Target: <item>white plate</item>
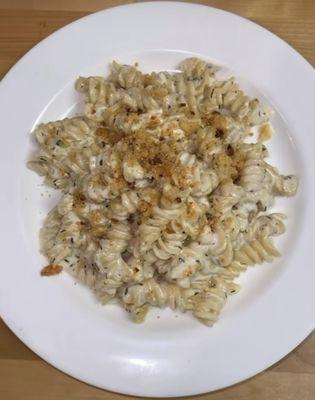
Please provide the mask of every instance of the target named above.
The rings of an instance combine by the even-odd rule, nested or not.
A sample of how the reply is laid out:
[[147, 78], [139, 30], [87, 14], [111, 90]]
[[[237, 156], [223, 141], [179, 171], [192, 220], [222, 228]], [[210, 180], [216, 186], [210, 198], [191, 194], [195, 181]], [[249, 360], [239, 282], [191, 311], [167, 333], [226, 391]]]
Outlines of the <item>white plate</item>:
[[[134, 395], [155, 396], [184, 396], [215, 390], [241, 381], [265, 369], [288, 353], [314, 329], [315, 277], [312, 246], [313, 240], [315, 181], [312, 171], [315, 143], [313, 132], [315, 79], [312, 67], [288, 45], [271, 33], [247, 20], [223, 11], [194, 4], [155, 2], [118, 7], [91, 15], [75, 22], [55, 33], [35, 47], [14, 66], [1, 83], [0, 96], [1, 144], [0, 148], [1, 216], [1, 251], [0, 310], [2, 318], [21, 340], [45, 360], [61, 370], [79, 379], [102, 388]], [[151, 313], [147, 321], [141, 325], [133, 324], [118, 306], [102, 306], [96, 303], [91, 293], [64, 274], [48, 279], [41, 278], [38, 273], [44, 262], [38, 252], [38, 230], [44, 216], [55, 200], [48, 195], [39, 178], [24, 167], [32, 149], [29, 133], [38, 122], [63, 117], [76, 109], [79, 99], [73, 88], [74, 79], [80, 75], [103, 74], [112, 58], [125, 62], [139, 61], [143, 69], [174, 69], [179, 61], [192, 53], [232, 69], [238, 78], [246, 78], [249, 90], [256, 93], [276, 109], [275, 125], [277, 132], [271, 146], [271, 160], [286, 173], [296, 173], [300, 179], [299, 193], [294, 199], [278, 201], [276, 209], [289, 213], [288, 232], [279, 242], [284, 255], [277, 263], [254, 268], [242, 277], [242, 291], [230, 301], [218, 323], [212, 328], [207, 328], [188, 315], [158, 310]]]

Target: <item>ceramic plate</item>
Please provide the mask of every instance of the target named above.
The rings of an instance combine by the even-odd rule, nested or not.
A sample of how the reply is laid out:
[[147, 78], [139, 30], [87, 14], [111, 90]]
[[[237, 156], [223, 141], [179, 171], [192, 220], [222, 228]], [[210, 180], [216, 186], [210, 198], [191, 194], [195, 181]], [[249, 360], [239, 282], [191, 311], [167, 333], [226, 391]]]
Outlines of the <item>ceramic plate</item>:
[[[268, 31], [241, 17], [216, 9], [193, 4], [169, 2], [155, 2], [130, 5], [102, 11], [79, 20], [54, 33], [30, 51], [11, 70], [0, 84], [0, 115], [1, 125], [0, 168], [1, 251], [0, 314], [12, 331], [30, 348], [53, 366], [81, 380], [104, 389], [140, 396], [185, 396], [214, 390], [234, 384], [252, 376], [273, 364], [292, 350], [313, 330], [315, 321], [315, 273], [312, 248], [313, 244], [315, 181], [313, 174], [315, 140], [313, 133], [315, 76], [312, 67], [291, 47]], [[133, 324], [124, 311], [114, 305], [100, 306], [89, 291], [64, 274], [49, 279], [40, 277], [39, 272], [46, 261], [39, 255], [38, 232], [44, 216], [56, 201], [56, 195], [44, 187], [40, 178], [26, 168], [25, 163], [34, 149], [30, 133], [38, 122], [63, 118], [78, 111], [83, 104], [73, 88], [78, 75], [104, 75], [111, 59], [126, 63], [138, 61], [143, 70], [174, 70], [184, 57], [195, 55], [218, 64], [241, 80], [248, 91], [273, 107], [275, 111], [274, 124], [276, 132], [270, 145], [271, 161], [284, 172], [298, 174], [300, 181], [298, 195], [292, 199], [280, 199], [275, 208], [288, 214], [287, 232], [278, 242], [283, 255], [277, 262], [253, 268], [241, 277], [242, 290], [230, 300], [217, 324], [211, 329], [189, 316], [167, 310], [153, 310], [143, 325]]]

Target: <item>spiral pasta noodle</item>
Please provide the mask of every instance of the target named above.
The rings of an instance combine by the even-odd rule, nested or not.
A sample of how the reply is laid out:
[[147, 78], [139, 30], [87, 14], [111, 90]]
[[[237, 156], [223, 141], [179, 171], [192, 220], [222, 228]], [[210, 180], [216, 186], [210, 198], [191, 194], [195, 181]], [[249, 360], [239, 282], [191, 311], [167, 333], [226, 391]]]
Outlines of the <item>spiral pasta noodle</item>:
[[[196, 57], [183, 60], [177, 73], [163, 71], [144, 74], [134, 65], [126, 65], [113, 61], [108, 77], [94, 76], [78, 78], [75, 88], [85, 98], [83, 115], [38, 125], [34, 132], [39, 149], [37, 155], [29, 164], [48, 184], [61, 192], [60, 200], [47, 216], [40, 234], [42, 252], [48, 259], [53, 271], [65, 271], [84, 284], [91, 288], [102, 304], [115, 299], [131, 316], [134, 321], [142, 322], [151, 307], [167, 307], [190, 313], [208, 326], [216, 322], [229, 296], [238, 292], [239, 286], [234, 280], [250, 266], [272, 261], [280, 255], [273, 239], [285, 232], [284, 213], [268, 213], [277, 196], [294, 196], [299, 182], [294, 175], [284, 175], [267, 162], [268, 152], [264, 143], [271, 135], [271, 110], [246, 94], [233, 77], [225, 80], [217, 80], [218, 67]], [[256, 129], [266, 132], [256, 139], [249, 132]]]

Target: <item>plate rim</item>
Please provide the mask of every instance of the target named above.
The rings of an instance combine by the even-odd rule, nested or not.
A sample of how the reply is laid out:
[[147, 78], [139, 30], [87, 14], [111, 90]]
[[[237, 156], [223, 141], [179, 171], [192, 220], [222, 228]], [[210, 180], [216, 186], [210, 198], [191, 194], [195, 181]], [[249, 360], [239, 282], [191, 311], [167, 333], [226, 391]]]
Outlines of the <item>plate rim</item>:
[[[262, 29], [270, 35], [285, 44], [292, 54], [295, 54], [299, 59], [303, 58], [303, 63], [307, 63], [312, 68], [311, 64], [285, 41], [263, 27], [239, 15], [219, 9], [193, 3], [169, 2], [143, 2], [145, 3], [140, 3], [121, 5], [106, 9], [90, 14], [68, 24], [50, 35], [41, 41], [26, 53], [5, 75], [0, 85], [0, 99], [1, 97], [3, 84], [8, 80], [17, 68], [22, 65], [22, 62], [30, 56], [34, 50], [46, 45], [52, 38], [62, 34], [62, 32], [71, 29], [74, 25], [84, 24], [85, 20], [91, 19], [96, 15], [107, 13], [111, 10], [126, 8], [137, 8], [151, 5], [155, 7], [160, 4], [164, 6], [168, 4], [183, 7], [203, 8], [209, 10], [215, 10], [221, 13], [230, 15], [251, 24], [257, 28]], [[13, 333], [33, 351], [50, 364], [67, 374], [85, 382], [84, 378], [77, 376], [70, 371], [62, 368], [53, 361], [38, 353], [32, 343], [25, 338], [19, 331], [14, 321], [10, 321], [10, 317], [6, 315], [5, 310], [2, 310], [1, 303], [0, 302], [1, 316], [3, 320]], [[305, 329], [303, 334], [295, 341], [296, 344], [294, 348], [300, 344], [311, 332], [314, 328], [314, 320], [310, 324], [309, 329]], [[115, 391], [133, 395], [152, 396], [157, 394], [149, 395], [145, 393], [141, 393], [129, 391], [125, 391], [118, 387], [119, 388], [106, 388], [106, 390]], [[257, 370], [240, 380], [236, 377], [236, 381], [231, 383], [225, 387], [231, 386], [237, 383], [250, 378], [260, 372], [262, 369], [260, 368]], [[283, 358], [288, 353], [284, 352], [279, 358], [278, 354], [272, 362], [263, 368], [264, 369], [268, 367], [278, 360]], [[193, 394], [205, 393], [208, 391], [193, 391], [192, 393], [184, 394], [180, 393], [176, 395], [185, 396]], [[88, 382], [89, 383], [95, 386], [105, 388], [96, 383]], [[171, 398], [177, 394], [171, 394]], [[292, 347], [289, 351], [290, 353], [293, 349]]]

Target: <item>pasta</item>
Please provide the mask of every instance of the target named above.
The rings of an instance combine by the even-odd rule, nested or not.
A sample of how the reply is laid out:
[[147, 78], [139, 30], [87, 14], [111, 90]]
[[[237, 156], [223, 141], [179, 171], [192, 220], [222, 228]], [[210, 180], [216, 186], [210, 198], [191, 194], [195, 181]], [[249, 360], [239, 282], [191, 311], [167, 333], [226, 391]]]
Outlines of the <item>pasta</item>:
[[[49, 259], [49, 271], [66, 271], [92, 289], [102, 304], [115, 300], [122, 305], [136, 322], [143, 321], [150, 307], [168, 307], [190, 313], [207, 325], [212, 325], [217, 319], [229, 296], [237, 292], [239, 287], [235, 279], [250, 266], [271, 261], [280, 255], [273, 238], [285, 232], [284, 213], [267, 213], [277, 196], [294, 196], [299, 180], [293, 175], [284, 175], [267, 162], [268, 152], [264, 142], [271, 137], [271, 111], [244, 93], [234, 78], [219, 81], [216, 77], [218, 67], [196, 58], [183, 60], [178, 73], [158, 72], [144, 74], [135, 66], [112, 63], [110, 75], [106, 78], [95, 76], [77, 79], [76, 89], [83, 95], [85, 102], [83, 115], [38, 125], [34, 133], [39, 149], [36, 158], [29, 162], [29, 166], [45, 179], [45, 183], [61, 191], [61, 199], [49, 214], [41, 230], [41, 251]], [[255, 140], [250, 132], [260, 126], [260, 136]]]

